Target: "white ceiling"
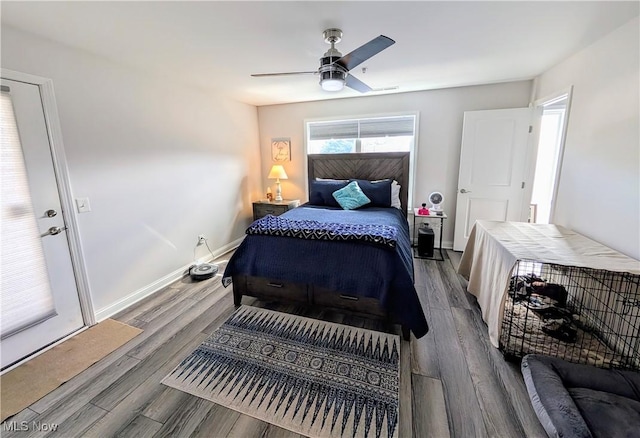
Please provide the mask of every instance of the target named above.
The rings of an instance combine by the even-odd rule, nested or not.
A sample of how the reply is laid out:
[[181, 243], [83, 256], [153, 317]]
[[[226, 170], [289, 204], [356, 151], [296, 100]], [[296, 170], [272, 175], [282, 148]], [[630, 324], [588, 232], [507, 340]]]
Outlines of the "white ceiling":
[[[600, 38], [639, 14], [639, 2], [581, 2], [437, 2], [433, 1], [335, 2], [309, 1], [283, 2], [154, 2], [13, 2], [1, 1], [2, 23], [141, 69], [153, 71], [190, 84], [216, 90], [248, 104], [261, 105], [360, 96], [358, 92], [347, 88], [339, 93], [322, 92], [316, 76], [252, 78], [251, 73], [316, 70], [322, 55], [329, 47], [322, 39], [322, 30], [336, 26], [344, 31], [343, 41], [336, 47], [345, 54], [383, 33], [397, 42], [351, 72], [373, 88], [399, 87], [393, 93], [533, 78], [567, 57]], [[360, 68], [368, 67], [365, 75]]]

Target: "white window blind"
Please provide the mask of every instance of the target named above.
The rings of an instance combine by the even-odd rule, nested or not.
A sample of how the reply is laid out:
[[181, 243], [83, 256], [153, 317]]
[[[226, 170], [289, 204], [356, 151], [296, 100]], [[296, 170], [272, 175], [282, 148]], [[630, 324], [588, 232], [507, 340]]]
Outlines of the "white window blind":
[[413, 149], [415, 142], [415, 130], [417, 114], [397, 115], [316, 121], [310, 121], [305, 123], [306, 133], [306, 150], [308, 154], [348, 153], [369, 152], [400, 152], [404, 151], [413, 153]]
[[358, 138], [358, 120], [345, 120], [343, 121], [317, 122], [313, 122], [309, 124], [309, 136], [311, 140], [345, 139], [353, 139]]
[[55, 308], [47, 271], [42, 244], [35, 216], [28, 184], [26, 169], [15, 115], [10, 95], [3, 86], [0, 95], [0, 173], [1, 216], [0, 311], [0, 332], [3, 339], [55, 315]]
[[359, 137], [362, 138], [389, 137], [398, 136], [414, 136], [414, 116], [404, 116], [402, 117], [393, 117], [373, 119], [368, 119], [360, 120], [360, 130]]
[[406, 116], [384, 117], [349, 120], [341, 120], [317, 122], [309, 122], [309, 140], [348, 139], [385, 137], [400, 136], [414, 136], [415, 116], [410, 115]]

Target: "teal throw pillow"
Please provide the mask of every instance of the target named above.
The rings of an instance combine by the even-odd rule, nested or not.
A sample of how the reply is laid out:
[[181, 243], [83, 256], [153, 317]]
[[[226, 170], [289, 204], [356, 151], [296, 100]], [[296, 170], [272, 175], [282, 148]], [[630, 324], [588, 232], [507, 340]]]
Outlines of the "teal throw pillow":
[[353, 181], [341, 189], [337, 190], [332, 194], [334, 198], [343, 209], [348, 210], [356, 209], [370, 203], [371, 201], [363, 192], [356, 181]]

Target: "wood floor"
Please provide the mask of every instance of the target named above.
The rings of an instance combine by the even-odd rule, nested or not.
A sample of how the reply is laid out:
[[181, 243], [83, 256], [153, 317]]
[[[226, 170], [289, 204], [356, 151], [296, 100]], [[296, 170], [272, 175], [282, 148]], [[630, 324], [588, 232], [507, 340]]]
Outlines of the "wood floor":
[[[223, 322], [233, 311], [231, 288], [222, 288], [219, 275], [212, 279], [195, 283], [188, 279], [181, 280], [115, 316], [118, 320], [143, 329], [142, 334], [9, 420], [47, 425], [58, 424], [57, 431], [48, 433], [31, 428], [27, 431], [2, 431], [2, 438], [38, 436], [79, 437], [262, 437], [295, 437], [299, 435], [160, 384], [161, 379]], [[400, 437], [546, 437], [530, 405], [518, 366], [504, 361], [501, 354], [489, 344], [487, 331], [474, 298], [465, 291], [465, 281], [455, 273], [460, 254], [449, 251], [445, 262], [415, 259], [416, 285], [431, 331], [420, 340], [403, 341], [401, 349]], [[337, 313], [261, 302], [245, 298], [242, 304], [250, 304], [372, 329], [394, 331], [397, 327], [386, 327], [379, 322]]]

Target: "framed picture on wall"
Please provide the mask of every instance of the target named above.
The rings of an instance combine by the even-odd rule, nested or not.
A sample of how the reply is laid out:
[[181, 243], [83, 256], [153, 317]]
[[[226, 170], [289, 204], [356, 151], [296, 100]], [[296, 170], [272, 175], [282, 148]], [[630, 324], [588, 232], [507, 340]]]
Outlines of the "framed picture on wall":
[[277, 139], [272, 139], [271, 143], [272, 153], [272, 160], [275, 162], [286, 162], [291, 160], [291, 142], [289, 138], [281, 138]]

